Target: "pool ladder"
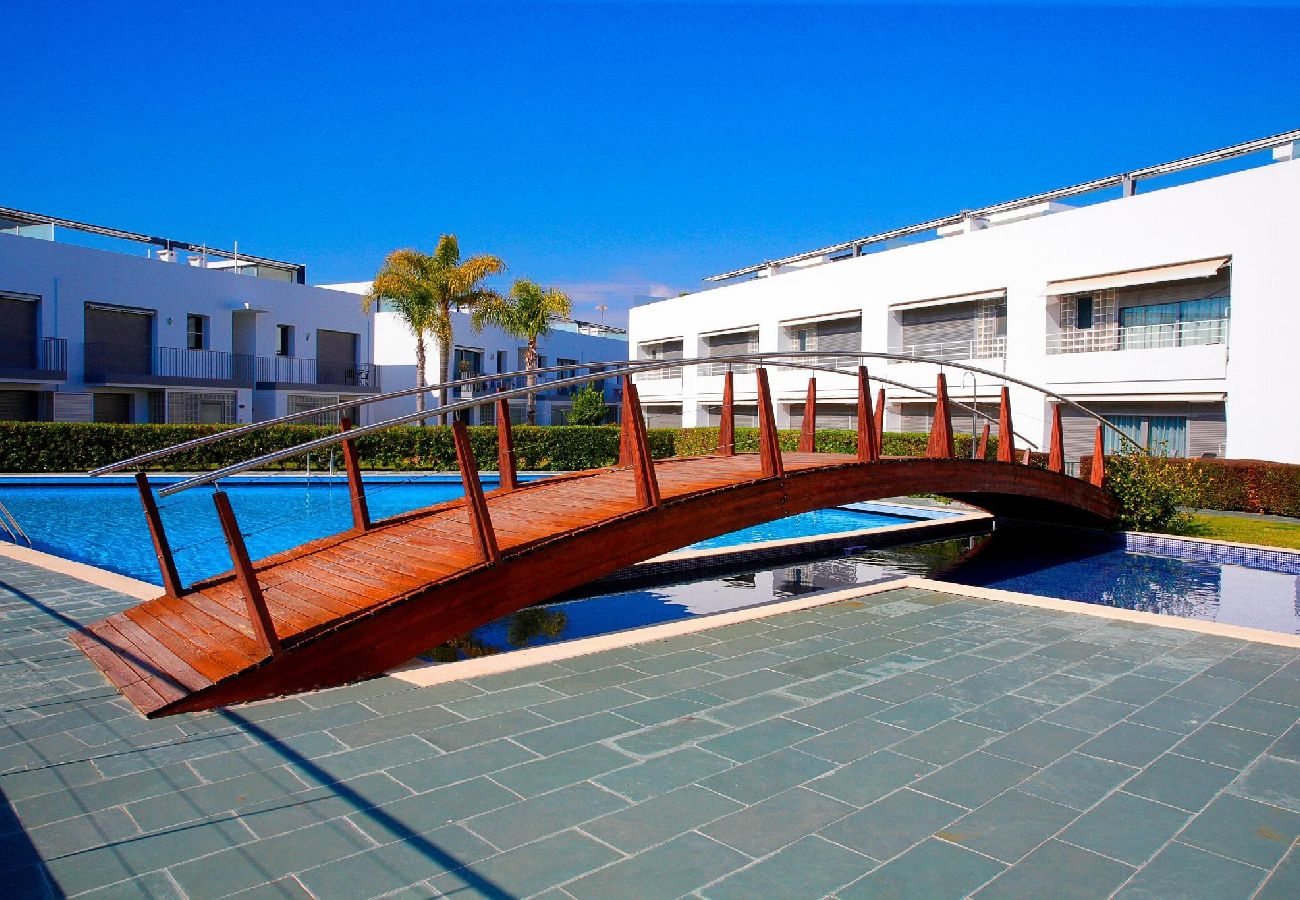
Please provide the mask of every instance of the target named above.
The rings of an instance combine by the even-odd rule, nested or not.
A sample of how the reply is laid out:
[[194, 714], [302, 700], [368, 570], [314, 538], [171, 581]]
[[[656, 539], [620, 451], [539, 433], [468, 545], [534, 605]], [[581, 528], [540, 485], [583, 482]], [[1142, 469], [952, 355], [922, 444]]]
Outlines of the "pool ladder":
[[32, 543], [31, 539], [6, 505], [0, 499], [0, 525], [14, 543], [19, 543], [20, 537], [30, 547]]

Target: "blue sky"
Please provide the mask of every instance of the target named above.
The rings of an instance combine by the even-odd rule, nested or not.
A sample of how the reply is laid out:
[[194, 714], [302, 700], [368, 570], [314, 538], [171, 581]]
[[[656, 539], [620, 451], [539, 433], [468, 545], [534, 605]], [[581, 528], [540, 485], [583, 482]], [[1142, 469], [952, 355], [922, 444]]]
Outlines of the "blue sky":
[[567, 3], [345, 2], [144, 6], [138, 4], [7, 0], [0, 5], [7, 69], [0, 97], [5, 132], [0, 167], [0, 204], [124, 228], [305, 262], [313, 283], [367, 279], [395, 246], [432, 247], [442, 231], [458, 233], [465, 252], [494, 251], [519, 275], [569, 288], [584, 319], [603, 298], [615, 323], [633, 296], [694, 290], [711, 273], [1300, 126], [1300, 9], [1289, 3], [1249, 6], [928, 5], [634, 2]]

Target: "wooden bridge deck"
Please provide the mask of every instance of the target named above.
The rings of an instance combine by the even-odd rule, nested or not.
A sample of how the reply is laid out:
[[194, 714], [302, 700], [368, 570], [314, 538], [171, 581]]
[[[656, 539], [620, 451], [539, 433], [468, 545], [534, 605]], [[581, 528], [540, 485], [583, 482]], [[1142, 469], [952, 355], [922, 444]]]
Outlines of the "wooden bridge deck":
[[[843, 488], [815, 491], [805, 499], [795, 490], [804, 475], [849, 476], [851, 500], [892, 495], [910, 486], [896, 477], [912, 465], [957, 467], [1031, 482], [1048, 476], [1075, 490], [1100, 491], [1075, 479], [1011, 464], [958, 460], [904, 460], [861, 463], [854, 456], [820, 453], [784, 453], [785, 478], [763, 477], [758, 455], [716, 456], [662, 460], [653, 464], [663, 505], [648, 510], [639, 502], [632, 470], [605, 469], [552, 478], [485, 495], [501, 558], [489, 566], [474, 542], [467, 500], [452, 501], [375, 523], [370, 530], [324, 538], [257, 562], [254, 566], [282, 652], [269, 659], [250, 624], [245, 599], [234, 572], [200, 582], [180, 598], [162, 596], [95, 624], [73, 639], [146, 716], [227, 702], [351, 680], [383, 670], [453, 635], [636, 561], [713, 534], [846, 500]], [[251, 677], [262, 670], [281, 668], [299, 649], [338, 635], [412, 598], [432, 599], [440, 587], [460, 585], [467, 597], [483, 596], [483, 587], [463, 583], [468, 574], [495, 569], [491, 590], [507, 600], [473, 604], [447, 602], [441, 625], [393, 646], [392, 634], [364, 636], [386, 647], [369, 656], [355, 647], [335, 650], [333, 662], [317, 661], [312, 674]], [[585, 563], [577, 577], [536, 555], [539, 549], [561, 541]], [[634, 535], [621, 528], [601, 537], [611, 524], [686, 507], [695, 507], [693, 516], [669, 516]], [[389, 626], [401, 630], [417, 626], [398, 617]], [[879, 490], [862, 490], [863, 477], [879, 483]], [[1105, 503], [1092, 503], [1097, 518], [1106, 516]], [[713, 497], [718, 500], [698, 509], [698, 500]], [[612, 545], [625, 539], [639, 543], [634, 547]], [[748, 489], [728, 503], [722, 496]]]

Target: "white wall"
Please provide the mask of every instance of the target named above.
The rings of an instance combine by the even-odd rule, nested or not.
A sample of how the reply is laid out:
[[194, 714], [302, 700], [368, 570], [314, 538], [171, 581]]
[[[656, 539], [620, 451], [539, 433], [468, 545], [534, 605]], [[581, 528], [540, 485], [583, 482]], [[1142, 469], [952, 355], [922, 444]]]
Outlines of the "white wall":
[[[1005, 287], [1008, 307], [1006, 372], [1068, 395], [1227, 397], [1229, 455], [1300, 463], [1300, 418], [1292, 412], [1299, 373], [1295, 362], [1300, 313], [1300, 160], [1270, 164], [1241, 172], [937, 240], [729, 285], [632, 309], [630, 317], [630, 346], [658, 338], [683, 337], [686, 356], [695, 355], [700, 333], [738, 325], [759, 324], [761, 350], [776, 350], [780, 321], [844, 310], [863, 313], [863, 350], [887, 350], [890, 305]], [[1207, 258], [1231, 255], [1231, 332], [1226, 356], [1221, 346], [1047, 356], [1047, 282]], [[720, 397], [721, 379], [702, 379], [688, 368], [682, 382], [638, 382], [643, 404], [682, 397], [685, 424], [695, 424], [697, 404]], [[1031, 435], [1043, 435], [1046, 405], [1037, 393], [1017, 388], [1012, 395], [1017, 429]], [[933, 366], [869, 364], [882, 375], [933, 387]], [[774, 372], [773, 389], [779, 403], [802, 401], [807, 375]], [[819, 396], [852, 396], [851, 379], [819, 377]], [[738, 400], [753, 396], [751, 377], [737, 377]], [[957, 394], [960, 375], [950, 374], [950, 388]], [[891, 402], [907, 393], [889, 389]]]

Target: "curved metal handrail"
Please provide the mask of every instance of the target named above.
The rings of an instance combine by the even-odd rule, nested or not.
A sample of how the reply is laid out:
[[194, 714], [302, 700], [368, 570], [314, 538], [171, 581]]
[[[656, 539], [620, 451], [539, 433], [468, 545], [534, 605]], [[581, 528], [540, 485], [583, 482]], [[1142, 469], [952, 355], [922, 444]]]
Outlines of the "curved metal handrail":
[[[925, 363], [988, 375], [992, 378], [1020, 385], [1074, 407], [1137, 446], [1127, 435], [1099, 415], [1070, 399], [1033, 383], [991, 370], [959, 362], [924, 360], [898, 354], [867, 351], [782, 351], [682, 359], [607, 363], [582, 363], [547, 368], [569, 370], [614, 364], [616, 368], [540, 383], [398, 416], [391, 419], [312, 440], [201, 474], [159, 489], [159, 496], [169, 496], [261, 466], [342, 443], [399, 425], [422, 421], [435, 416], [444, 416], [504, 399], [511, 399], [541, 392], [644, 371], [705, 363], [763, 363], [794, 368], [806, 368], [798, 360], [832, 357], [848, 359], [889, 359]], [[452, 387], [471, 382], [527, 376], [526, 370], [442, 384], [436, 387]], [[362, 400], [371, 403], [386, 396], [373, 395]], [[124, 461], [112, 465], [115, 470], [133, 463]], [[925, 393], [924, 389], [899, 384], [907, 389]], [[417, 392], [417, 388], [394, 393], [401, 395]], [[849, 375], [839, 370], [826, 368], [827, 372]], [[433, 390], [436, 386], [426, 386], [424, 390]], [[254, 423], [263, 427], [270, 423]]]

